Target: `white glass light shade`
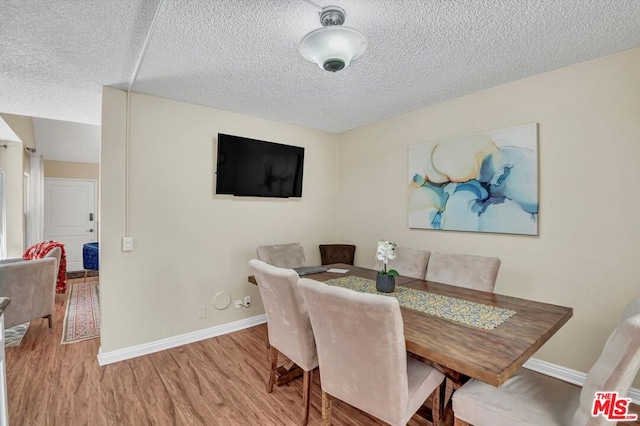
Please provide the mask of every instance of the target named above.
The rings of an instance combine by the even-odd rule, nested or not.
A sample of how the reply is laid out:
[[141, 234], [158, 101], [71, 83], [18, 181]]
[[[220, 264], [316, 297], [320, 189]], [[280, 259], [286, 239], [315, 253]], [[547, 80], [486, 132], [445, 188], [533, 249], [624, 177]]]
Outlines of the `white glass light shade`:
[[300, 47], [300, 52], [303, 57], [311, 62], [315, 62], [322, 68], [329, 71], [337, 71], [347, 67], [351, 61], [357, 58], [366, 50], [368, 43], [362, 34], [353, 28], [338, 25], [319, 28], [309, 33], [302, 39]]

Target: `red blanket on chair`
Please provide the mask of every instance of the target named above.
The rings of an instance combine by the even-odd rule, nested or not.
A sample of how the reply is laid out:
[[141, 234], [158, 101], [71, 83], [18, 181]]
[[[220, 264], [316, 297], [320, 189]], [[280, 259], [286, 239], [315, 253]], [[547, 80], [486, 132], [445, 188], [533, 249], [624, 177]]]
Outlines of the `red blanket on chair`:
[[66, 293], [66, 257], [64, 244], [56, 241], [48, 241], [35, 244], [27, 249], [23, 256], [23, 259], [30, 260], [43, 258], [47, 253], [56, 247], [61, 247], [61, 254], [56, 287], [56, 293], [61, 294]]

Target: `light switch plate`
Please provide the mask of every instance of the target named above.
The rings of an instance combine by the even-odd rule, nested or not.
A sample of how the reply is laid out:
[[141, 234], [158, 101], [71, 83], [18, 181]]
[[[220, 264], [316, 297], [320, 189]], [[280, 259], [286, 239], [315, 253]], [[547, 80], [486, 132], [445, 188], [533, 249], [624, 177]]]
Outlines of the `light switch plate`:
[[122, 251], [126, 252], [128, 251], [132, 251], [133, 249], [133, 238], [131, 237], [123, 237], [122, 240]]

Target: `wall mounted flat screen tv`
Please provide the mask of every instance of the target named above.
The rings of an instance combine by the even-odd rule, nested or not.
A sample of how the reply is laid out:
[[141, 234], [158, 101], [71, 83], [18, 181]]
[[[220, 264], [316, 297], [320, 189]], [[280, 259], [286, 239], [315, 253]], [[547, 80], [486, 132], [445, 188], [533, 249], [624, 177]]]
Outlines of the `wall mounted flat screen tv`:
[[216, 194], [229, 194], [237, 196], [276, 197], [282, 198], [295, 197], [301, 197], [304, 159], [304, 148], [218, 133]]

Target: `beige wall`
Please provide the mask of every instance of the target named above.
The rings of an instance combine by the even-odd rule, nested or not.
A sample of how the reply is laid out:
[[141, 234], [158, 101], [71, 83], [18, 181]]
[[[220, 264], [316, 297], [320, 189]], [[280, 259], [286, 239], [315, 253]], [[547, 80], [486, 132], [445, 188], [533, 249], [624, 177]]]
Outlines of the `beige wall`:
[[[121, 252], [121, 239], [125, 234], [125, 92], [106, 87], [103, 92], [101, 166], [101, 299], [102, 305], [101, 348], [107, 352], [262, 314], [263, 310], [256, 287], [246, 282], [250, 271], [248, 261], [255, 256], [255, 249], [258, 245], [299, 241], [303, 244], [310, 264], [320, 263], [318, 244], [336, 238], [337, 143], [335, 135], [209, 108], [143, 95], [131, 94], [129, 232], [134, 240], [134, 251]], [[299, 199], [250, 198], [214, 195], [214, 177], [218, 132], [233, 134], [305, 147], [303, 197]], [[236, 309], [232, 306], [220, 312], [214, 309], [211, 298], [219, 291], [228, 291], [234, 300], [249, 294], [253, 302], [250, 309]], [[207, 319], [196, 319], [199, 306], [207, 306]]]
[[35, 147], [35, 142], [32, 119], [25, 116], [2, 113], [1, 117], [11, 128], [22, 143], [9, 144], [0, 157], [0, 168], [4, 168], [4, 175], [6, 195], [6, 241], [7, 257], [21, 257], [24, 252], [24, 191], [24, 172], [29, 170], [29, 155], [25, 152], [24, 147]]
[[[628, 301], [639, 294], [640, 264], [637, 260], [640, 231], [635, 213], [640, 207], [633, 185], [640, 177], [640, 79], [640, 49], [636, 49], [521, 80], [341, 134], [334, 135], [183, 103], [133, 94], [131, 109], [130, 236], [134, 236], [134, 252], [120, 252], [120, 239], [124, 234], [125, 93], [105, 87], [103, 95], [102, 158], [102, 247], [101, 293], [103, 308], [102, 351], [110, 351], [248, 317], [262, 313], [257, 290], [246, 283], [247, 264], [258, 244], [302, 241], [310, 264], [318, 263], [317, 243], [334, 239], [358, 245], [356, 264], [372, 267], [376, 240], [387, 237], [400, 245], [446, 252], [499, 256], [503, 261], [495, 292], [573, 307], [575, 316], [534, 357], [584, 372], [590, 368]], [[540, 235], [536, 237], [408, 229], [407, 224], [407, 145], [527, 123], [539, 122]], [[214, 196], [212, 179], [218, 131], [307, 147], [304, 194], [302, 200], [264, 200]], [[219, 290], [229, 291], [234, 299], [249, 293], [256, 302], [249, 310], [214, 311], [210, 299]], [[207, 319], [196, 320], [196, 307], [207, 305]]]
[[[640, 233], [638, 214], [640, 203], [635, 186], [640, 180], [640, 48], [518, 81], [351, 131], [340, 135], [339, 239], [357, 244], [356, 263], [373, 267], [376, 241], [381, 238], [391, 239], [400, 245], [443, 252], [466, 253], [501, 257], [502, 265], [495, 292], [574, 307], [574, 316], [534, 357], [584, 372], [589, 369], [628, 302], [640, 293], [640, 264], [638, 260]], [[423, 142], [521, 124], [539, 122], [540, 227], [538, 237], [409, 229], [407, 225], [407, 146]]]
[[44, 177], [49, 178], [83, 179], [90, 179], [99, 180], [99, 164], [93, 163], [86, 163], [74, 162], [60, 161], [44, 160]]
[[0, 115], [18, 137], [23, 144], [24, 147], [32, 148], [36, 147], [35, 139], [32, 121], [31, 117], [24, 116], [5, 113], [0, 113]]
[[21, 257], [24, 252], [24, 232], [23, 171], [23, 155], [24, 149], [21, 143], [7, 144], [7, 148], [0, 148], [0, 166], [4, 171], [6, 242], [6, 258]]

